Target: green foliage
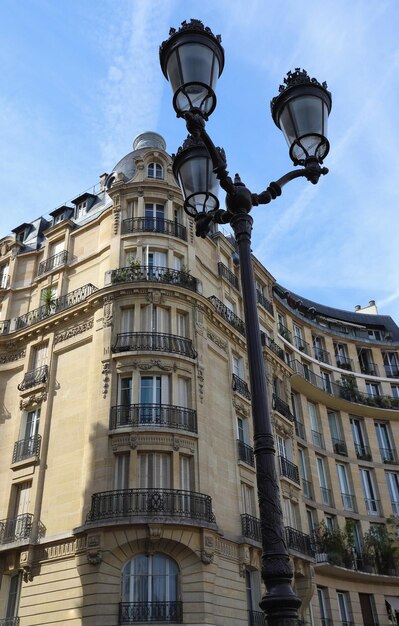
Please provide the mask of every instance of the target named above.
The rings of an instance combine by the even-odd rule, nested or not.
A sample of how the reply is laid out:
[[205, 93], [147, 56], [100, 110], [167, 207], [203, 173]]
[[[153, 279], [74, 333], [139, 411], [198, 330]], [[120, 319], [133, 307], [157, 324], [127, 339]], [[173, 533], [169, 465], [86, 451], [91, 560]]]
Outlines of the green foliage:
[[353, 532], [354, 522], [348, 519], [345, 530], [339, 528], [332, 530], [328, 529], [324, 521], [319, 524], [315, 530], [315, 538], [318, 552], [327, 554], [330, 562], [336, 565], [347, 567], [352, 567], [354, 562], [353, 539]]
[[397, 543], [397, 539], [393, 536], [392, 524], [392, 519], [388, 517], [387, 525], [378, 524], [370, 526], [369, 531], [364, 536], [364, 552], [367, 557], [373, 561], [379, 574], [395, 575], [399, 568], [399, 552]]

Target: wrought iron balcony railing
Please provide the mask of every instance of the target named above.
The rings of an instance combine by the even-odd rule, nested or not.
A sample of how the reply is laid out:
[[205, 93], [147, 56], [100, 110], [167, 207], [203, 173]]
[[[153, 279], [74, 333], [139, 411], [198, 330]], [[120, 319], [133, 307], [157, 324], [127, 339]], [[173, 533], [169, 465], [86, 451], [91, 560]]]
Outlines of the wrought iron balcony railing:
[[237, 440], [238, 456], [239, 460], [244, 462], [249, 465], [253, 467], [255, 466], [254, 455], [253, 448], [250, 446], [239, 440]]
[[388, 448], [384, 447], [380, 447], [380, 452], [383, 463], [391, 463], [396, 464], [398, 461], [396, 450], [390, 447]]
[[297, 420], [294, 421], [295, 427], [295, 432], [297, 436], [304, 440], [306, 440], [306, 432], [305, 427], [303, 423]]
[[128, 517], [153, 517], [184, 518], [212, 523], [216, 522], [212, 509], [212, 500], [210, 496], [203, 494], [184, 490], [164, 489], [149, 489], [139, 488], [137, 489], [118, 490], [96, 493], [92, 495], [91, 509], [87, 517], [88, 522], [104, 520], [111, 520]]
[[184, 337], [164, 333], [138, 332], [136, 333], [118, 333], [116, 342], [111, 348], [113, 352], [136, 351], [161, 351], [183, 355], [193, 359], [197, 357], [197, 353], [194, 349], [191, 340]]
[[18, 617], [12, 617], [10, 618], [6, 618], [0, 619], [0, 626], [19, 626], [20, 624], [20, 618]]
[[371, 461], [373, 459], [372, 458], [369, 446], [362, 444], [360, 444], [354, 443], [355, 453], [356, 453], [356, 457], [361, 460]]
[[285, 529], [285, 534], [288, 547], [301, 553], [309, 556], [314, 558], [314, 548], [313, 548], [310, 536], [294, 528], [286, 526]]
[[293, 336], [294, 341], [293, 344], [297, 349], [306, 354], [311, 357], [311, 349], [310, 344], [303, 339], [303, 338], [296, 335]]
[[270, 348], [271, 351], [283, 361], [286, 362], [284, 350], [271, 338], [266, 335], [265, 333], [261, 332], [261, 340], [262, 346]]
[[221, 262], [218, 262], [218, 275], [226, 279], [235, 289], [239, 290], [239, 281], [237, 276], [225, 265]]
[[338, 454], [345, 456], [348, 456], [347, 447], [345, 441], [343, 440], [332, 437], [332, 441], [333, 447], [335, 453]]
[[110, 430], [113, 430], [128, 427], [144, 427], [167, 428], [182, 430], [195, 433], [197, 432], [197, 417], [196, 410], [178, 406], [163, 404], [136, 404], [132, 405], [119, 405], [111, 407], [110, 418]]
[[87, 284], [61, 297], [54, 299], [53, 303], [40, 306], [40, 307], [16, 318], [14, 330], [18, 330], [30, 326], [62, 311], [72, 307], [82, 302], [98, 288], [91, 284]]
[[292, 334], [289, 330], [283, 323], [279, 322], [278, 323], [278, 331], [281, 336], [292, 344], [293, 342], [292, 338]]
[[294, 419], [294, 417], [291, 411], [289, 405], [283, 400], [280, 397], [273, 393], [272, 400], [272, 407], [282, 415], [291, 421], [295, 420]]
[[381, 505], [380, 500], [375, 499], [365, 498], [365, 502], [366, 508], [368, 515], [379, 516], [382, 514], [381, 509]]
[[320, 449], [325, 449], [325, 446], [323, 434], [318, 431], [314, 430], [312, 430], [312, 436], [313, 444], [317, 447], [322, 448]]
[[267, 626], [266, 623], [265, 615], [263, 611], [257, 611], [252, 610], [248, 611], [248, 626]]
[[123, 220], [121, 230], [122, 234], [126, 234], [136, 232], [154, 232], [176, 237], [184, 241], [187, 241], [187, 230], [185, 226], [175, 221], [154, 217], [137, 217]]
[[68, 260], [68, 251], [64, 250], [43, 261], [39, 264], [38, 269], [37, 275], [39, 276], [52, 270], [58, 268], [67, 264]]
[[306, 498], [314, 500], [312, 483], [308, 480], [302, 478], [301, 480], [303, 491], [303, 493]]
[[385, 364], [384, 366], [386, 377], [393, 378], [398, 378], [399, 376], [399, 366], [395, 364]]
[[379, 370], [378, 365], [372, 362], [367, 362], [369, 363], [360, 363], [360, 369], [361, 373], [371, 376], [379, 376]]
[[45, 365], [30, 371], [26, 372], [22, 381], [17, 387], [21, 391], [25, 390], [40, 384], [45, 384], [48, 379], [48, 367], [49, 366]]
[[261, 527], [260, 520], [253, 516], [246, 514], [241, 514], [242, 536], [252, 539], [256, 541], [261, 542]]
[[0, 544], [4, 544], [22, 540], [27, 540], [31, 537], [33, 514], [23, 514], [13, 518], [4, 519], [0, 521]]
[[239, 332], [245, 337], [245, 326], [244, 321], [239, 318], [234, 312], [225, 305], [215, 296], [210, 296], [208, 299], [214, 307], [217, 312], [232, 326]]
[[150, 266], [138, 266], [124, 267], [108, 271], [105, 278], [105, 284], [129, 283], [138, 282], [152, 282], [172, 285], [185, 288], [197, 292], [198, 288], [198, 282], [196, 278], [187, 272], [173, 269], [165, 267], [148, 265]]
[[245, 381], [235, 374], [232, 374], [232, 389], [244, 397], [250, 400], [251, 398], [251, 394], [246, 381]]
[[354, 368], [352, 359], [349, 358], [343, 355], [336, 354], [335, 356], [336, 360], [337, 367], [341, 369], [344, 369], [349, 371], [353, 371]]
[[332, 493], [330, 488], [322, 487], [320, 487], [321, 495], [323, 504], [327, 506], [333, 506]]
[[119, 625], [126, 625], [147, 622], [182, 623], [183, 619], [183, 606], [181, 601], [155, 601], [153, 602], [144, 602], [120, 603], [119, 608]]
[[262, 306], [273, 316], [274, 314], [274, 308], [272, 303], [258, 290], [256, 290], [257, 298], [257, 302]]
[[315, 359], [316, 359], [320, 362], [326, 363], [327, 364], [331, 364], [331, 357], [329, 352], [317, 346], [313, 346], [313, 351]]
[[342, 503], [343, 505], [344, 510], [357, 512], [356, 511], [356, 506], [355, 499], [354, 495], [353, 495], [349, 493], [341, 492]]
[[25, 460], [31, 458], [38, 459], [40, 454], [41, 439], [41, 435], [34, 435], [36, 436], [23, 439], [16, 442], [15, 441], [12, 459], [12, 463], [14, 463]]
[[280, 475], [281, 475], [289, 479], [298, 484], [300, 484], [299, 471], [297, 466], [292, 462], [280, 454], [279, 456]]

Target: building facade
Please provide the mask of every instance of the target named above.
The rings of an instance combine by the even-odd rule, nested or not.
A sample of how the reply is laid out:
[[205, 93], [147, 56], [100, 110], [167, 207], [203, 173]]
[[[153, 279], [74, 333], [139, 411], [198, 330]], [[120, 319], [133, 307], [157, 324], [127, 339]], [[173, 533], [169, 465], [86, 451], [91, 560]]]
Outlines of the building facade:
[[[110, 174], [101, 175], [99, 187], [31, 223], [22, 224], [0, 241], [0, 384], [2, 407], [0, 418], [0, 626], [33, 625], [104, 626], [150, 622], [245, 626], [261, 626], [260, 536], [252, 439], [251, 405], [238, 257], [231, 236], [217, 230], [204, 240], [195, 238], [193, 221], [186, 216], [162, 136], [144, 132]], [[399, 329], [390, 317], [378, 315], [374, 306], [351, 313], [318, 305], [284, 290], [254, 257], [261, 334], [266, 364], [286, 537], [294, 568], [294, 586], [302, 602], [302, 623], [327, 626], [394, 626], [399, 605], [399, 582], [395, 546], [396, 518], [399, 514], [399, 469], [396, 443], [399, 439]]]

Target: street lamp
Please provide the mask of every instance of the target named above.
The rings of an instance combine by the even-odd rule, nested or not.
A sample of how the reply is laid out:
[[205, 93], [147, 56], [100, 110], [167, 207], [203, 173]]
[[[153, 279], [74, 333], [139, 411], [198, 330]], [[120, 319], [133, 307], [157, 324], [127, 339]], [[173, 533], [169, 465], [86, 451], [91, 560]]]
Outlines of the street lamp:
[[[220, 36], [216, 36], [198, 20], [183, 22], [179, 30], [171, 29], [169, 39], [160, 46], [160, 60], [162, 71], [171, 83], [174, 95], [173, 103], [177, 116], [185, 119], [189, 135], [174, 158], [173, 169], [182, 189], [185, 211], [195, 219], [197, 236], [206, 237], [212, 223], [231, 224], [238, 245], [251, 387], [257, 484], [262, 542], [262, 577], [267, 590], [259, 604], [266, 614], [268, 626], [297, 626], [300, 600], [292, 589], [293, 572], [286, 543], [275, 463], [275, 452], [259, 326], [255, 285], [251, 254], [251, 235], [253, 220], [249, 214], [253, 206], [267, 203], [279, 196], [284, 185], [297, 177], [304, 177], [314, 185], [328, 170], [321, 165], [330, 148], [326, 137], [328, 116], [331, 110], [331, 97], [326, 84], [309, 77], [305, 71], [298, 69], [288, 74], [271, 104], [272, 118], [282, 131], [289, 146], [289, 154], [294, 164], [303, 166], [284, 175], [259, 194], [252, 193], [242, 182], [237, 173], [233, 181], [228, 174], [224, 151], [215, 146], [205, 129], [205, 123], [216, 106], [215, 87], [224, 65], [224, 54]], [[220, 209], [216, 191], [218, 182], [226, 193], [226, 210]]]

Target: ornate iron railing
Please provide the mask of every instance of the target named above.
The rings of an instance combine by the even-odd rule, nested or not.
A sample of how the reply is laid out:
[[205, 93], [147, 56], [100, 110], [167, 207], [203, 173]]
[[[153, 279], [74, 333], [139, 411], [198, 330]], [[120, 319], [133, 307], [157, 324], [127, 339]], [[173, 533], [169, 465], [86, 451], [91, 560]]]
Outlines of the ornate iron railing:
[[12, 459], [12, 463], [14, 463], [28, 459], [32, 457], [37, 459], [39, 458], [41, 442], [41, 435], [35, 435], [34, 437], [26, 438], [15, 442], [14, 447]]
[[48, 379], [48, 367], [49, 366], [45, 365], [30, 371], [26, 372], [22, 381], [17, 387], [21, 391], [25, 390], [40, 384], [45, 384]]
[[192, 276], [187, 272], [159, 266], [138, 266], [124, 267], [108, 271], [106, 274], [105, 284], [129, 283], [136, 282], [153, 282], [167, 284], [185, 288], [197, 292], [198, 282], [196, 278]]
[[183, 606], [181, 601], [158, 601], [154, 602], [144, 602], [120, 603], [119, 608], [119, 625], [125, 625], [134, 624], [138, 622], [152, 622], [175, 623], [182, 623], [183, 619]]
[[234, 312], [225, 305], [215, 296], [210, 296], [208, 299], [214, 307], [217, 312], [232, 326], [239, 332], [245, 337], [245, 326], [244, 321], [239, 318]]
[[358, 459], [362, 460], [371, 461], [372, 457], [369, 446], [360, 444], [354, 443], [355, 452]]
[[306, 432], [305, 427], [303, 423], [297, 420], [294, 420], [295, 428], [295, 432], [297, 436], [304, 440], [306, 440]]
[[280, 475], [288, 478], [294, 482], [300, 485], [299, 471], [297, 465], [296, 465], [285, 457], [279, 454]]
[[238, 454], [239, 460], [244, 462], [249, 465], [253, 467], [255, 466], [254, 455], [253, 448], [247, 444], [237, 439]]
[[376, 499], [365, 498], [365, 503], [367, 512], [369, 515], [380, 516], [381, 514], [381, 505], [380, 500]]
[[87, 517], [87, 522], [128, 517], [158, 516], [176, 518], [186, 518], [211, 523], [215, 523], [215, 517], [212, 511], [212, 500], [210, 496], [203, 494], [184, 490], [164, 489], [149, 489], [140, 488], [136, 489], [118, 490], [96, 493], [92, 495], [91, 509]]
[[379, 370], [378, 365], [372, 362], [366, 362], [368, 363], [360, 364], [360, 369], [361, 373], [371, 376], [379, 376]]
[[386, 376], [391, 378], [395, 378], [399, 377], [399, 366], [395, 364], [385, 364], [384, 367]]
[[82, 302], [98, 288], [91, 284], [87, 284], [65, 295], [55, 299], [50, 305], [43, 305], [15, 319], [15, 331], [32, 325], [36, 323]]
[[331, 360], [329, 352], [317, 346], [313, 346], [314, 357], [320, 362], [326, 363], [327, 364], [331, 364]]
[[312, 430], [312, 436], [313, 444], [317, 447], [324, 449], [325, 449], [325, 446], [323, 434], [318, 431]]
[[268, 337], [265, 333], [261, 332], [261, 340], [262, 346], [265, 346], [269, 347], [271, 351], [279, 357], [282, 361], [286, 362], [285, 359], [285, 355], [284, 351], [272, 338]]
[[356, 511], [356, 507], [355, 496], [349, 493], [341, 492], [341, 497], [344, 510], [357, 512]]
[[154, 217], [137, 217], [123, 220], [121, 231], [124, 234], [135, 232], [154, 232], [170, 236], [174, 236], [184, 241], [187, 241], [187, 230], [185, 226], [175, 221]]
[[347, 447], [345, 441], [343, 440], [332, 437], [332, 441], [333, 447], [335, 453], [338, 454], [345, 456], [348, 456]]
[[272, 404], [273, 408], [288, 419], [292, 421], [294, 420], [294, 417], [290, 410], [289, 405], [278, 396], [274, 393], [272, 399]]
[[330, 488], [322, 487], [320, 487], [320, 488], [322, 499], [323, 504], [327, 506], [332, 506], [333, 503], [332, 498], [332, 493]]
[[394, 464], [398, 462], [397, 454], [395, 449], [391, 448], [380, 447], [381, 458], [382, 458], [383, 463], [394, 463]]
[[253, 516], [246, 514], [241, 514], [242, 536], [252, 539], [256, 541], [261, 542], [261, 527], [260, 520]]
[[278, 332], [284, 339], [288, 340], [291, 344], [293, 343], [292, 338], [292, 334], [289, 330], [283, 323], [279, 322], [278, 323]]
[[218, 262], [218, 275], [226, 279], [235, 289], [239, 290], [239, 281], [237, 276], [225, 265], [221, 262]]
[[306, 498], [314, 500], [312, 484], [311, 481], [302, 478], [301, 481], [304, 495]]
[[252, 610], [248, 611], [248, 626], [267, 626], [266, 623], [265, 615], [263, 611], [257, 611]]
[[310, 344], [300, 337], [296, 335], [293, 336], [294, 341], [293, 345], [299, 350], [309, 356], [311, 356], [311, 349]]
[[341, 368], [346, 370], [353, 371], [354, 368], [352, 359], [342, 355], [337, 354], [335, 355], [337, 367]]
[[193, 359], [197, 357], [197, 353], [194, 349], [191, 340], [180, 336], [162, 333], [140, 332], [135, 333], [118, 333], [115, 345], [111, 348], [113, 352], [134, 351], [161, 351], [183, 355]]
[[313, 557], [315, 553], [312, 544], [310, 536], [292, 527], [286, 526], [285, 529], [285, 534], [288, 547], [297, 551], [303, 554]]
[[4, 519], [0, 521], [0, 544], [10, 543], [16, 541], [28, 539], [30, 538], [32, 530], [32, 525], [33, 515], [26, 513], [13, 518]]
[[38, 267], [38, 271], [37, 275], [39, 276], [52, 270], [58, 267], [65, 265], [68, 261], [68, 251], [64, 250], [49, 258], [41, 262]]
[[163, 404], [136, 404], [132, 405], [119, 405], [111, 407], [110, 418], [110, 430], [113, 430], [126, 427], [144, 427], [171, 428], [197, 433], [197, 417], [196, 410], [178, 406]]
[[257, 300], [258, 303], [262, 305], [273, 317], [274, 313], [274, 308], [272, 303], [258, 290], [256, 290]]
[[251, 394], [246, 381], [245, 381], [235, 374], [233, 374], [232, 377], [232, 389], [237, 392], [241, 395], [250, 400], [251, 398]]

